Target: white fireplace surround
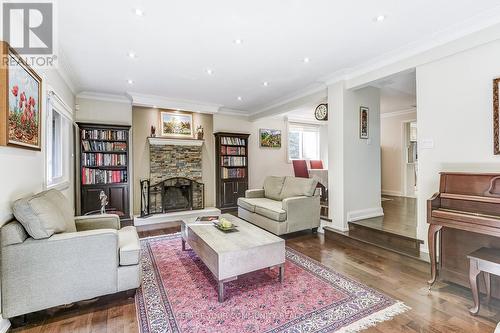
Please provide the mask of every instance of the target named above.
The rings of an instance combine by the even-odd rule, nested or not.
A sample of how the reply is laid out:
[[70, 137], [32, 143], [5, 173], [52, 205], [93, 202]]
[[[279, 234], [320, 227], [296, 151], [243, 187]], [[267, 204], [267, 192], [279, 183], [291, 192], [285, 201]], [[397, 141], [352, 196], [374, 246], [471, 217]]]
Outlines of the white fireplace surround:
[[204, 140], [192, 139], [174, 138], [154, 137], [149, 137], [148, 140], [150, 145], [166, 145], [187, 146], [202, 146], [204, 142]]

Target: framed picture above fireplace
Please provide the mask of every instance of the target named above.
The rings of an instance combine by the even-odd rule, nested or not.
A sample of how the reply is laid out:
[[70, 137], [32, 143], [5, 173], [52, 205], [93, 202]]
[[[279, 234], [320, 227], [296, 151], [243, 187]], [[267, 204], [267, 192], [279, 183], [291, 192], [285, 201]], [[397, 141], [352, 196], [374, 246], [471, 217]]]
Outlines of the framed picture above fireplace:
[[178, 137], [193, 138], [193, 121], [192, 114], [172, 111], [164, 111], [160, 113], [160, 122], [161, 136], [166, 137]]

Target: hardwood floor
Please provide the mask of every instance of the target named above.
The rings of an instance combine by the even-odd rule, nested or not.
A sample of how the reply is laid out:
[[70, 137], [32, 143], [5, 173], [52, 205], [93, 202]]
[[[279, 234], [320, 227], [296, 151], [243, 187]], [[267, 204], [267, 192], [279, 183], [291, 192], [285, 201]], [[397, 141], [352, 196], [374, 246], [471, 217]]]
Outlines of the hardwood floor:
[[357, 221], [352, 223], [357, 225], [364, 226], [383, 231], [392, 233], [411, 238], [417, 238], [417, 200], [413, 198], [386, 196], [382, 196], [391, 200], [382, 200], [382, 207], [384, 212], [384, 216]]
[[[419, 261], [369, 245], [358, 247], [351, 244], [324, 239], [324, 235], [318, 234], [303, 233], [290, 236], [286, 239], [287, 246], [299, 251], [352, 278], [404, 302], [413, 309], [388, 321], [363, 331], [376, 333], [385, 332], [461, 332], [465, 333], [484, 332], [492, 332], [500, 318], [500, 301], [494, 300], [490, 306], [483, 305], [478, 317], [469, 316], [468, 309], [472, 304], [471, 295], [467, 289], [454, 285], [439, 283], [429, 293], [426, 282], [429, 277], [429, 264]], [[115, 297], [104, 297], [95, 303], [59, 311], [51, 316], [39, 316], [36, 323], [15, 329], [14, 332], [44, 333], [49, 332], [138, 332], [133, 298]], [[178, 227], [154, 230], [140, 230], [141, 236], [154, 236], [177, 231]]]

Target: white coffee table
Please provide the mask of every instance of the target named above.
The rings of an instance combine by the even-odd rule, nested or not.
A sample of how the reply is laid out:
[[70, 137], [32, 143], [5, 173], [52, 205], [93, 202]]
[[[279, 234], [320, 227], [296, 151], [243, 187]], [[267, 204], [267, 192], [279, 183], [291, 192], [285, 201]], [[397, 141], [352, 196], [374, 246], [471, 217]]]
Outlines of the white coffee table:
[[182, 239], [182, 249], [186, 250], [186, 242], [209, 269], [218, 281], [218, 302], [224, 302], [224, 283], [237, 279], [241, 275], [261, 269], [279, 266], [279, 280], [283, 283], [284, 275], [285, 251], [285, 241], [280, 238], [233, 215], [224, 214], [221, 215], [237, 226], [238, 231], [227, 233], [220, 231], [209, 222], [195, 223], [183, 222], [181, 227]]

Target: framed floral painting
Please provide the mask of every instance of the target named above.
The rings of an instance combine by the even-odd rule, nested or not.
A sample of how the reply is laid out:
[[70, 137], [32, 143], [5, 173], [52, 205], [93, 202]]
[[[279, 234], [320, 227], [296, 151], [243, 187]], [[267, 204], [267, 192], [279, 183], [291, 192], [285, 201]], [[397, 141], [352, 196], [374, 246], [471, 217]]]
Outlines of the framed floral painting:
[[193, 121], [192, 114], [188, 113], [174, 112], [160, 112], [160, 120], [161, 136], [168, 137], [180, 137], [193, 138]]
[[270, 129], [260, 129], [259, 131], [260, 143], [260, 147], [267, 148], [281, 148], [281, 132], [280, 130]]
[[361, 106], [360, 109], [360, 117], [359, 115], [360, 126], [359, 124], [360, 129], [359, 131], [360, 139], [368, 139], [369, 137], [369, 109], [370, 108]]
[[42, 80], [22, 59], [7, 43], [2, 42], [0, 46], [1, 50], [0, 79], [2, 90], [0, 100], [0, 145], [5, 145], [14, 146], [27, 149], [41, 150], [42, 109], [41, 108], [41, 88]]

